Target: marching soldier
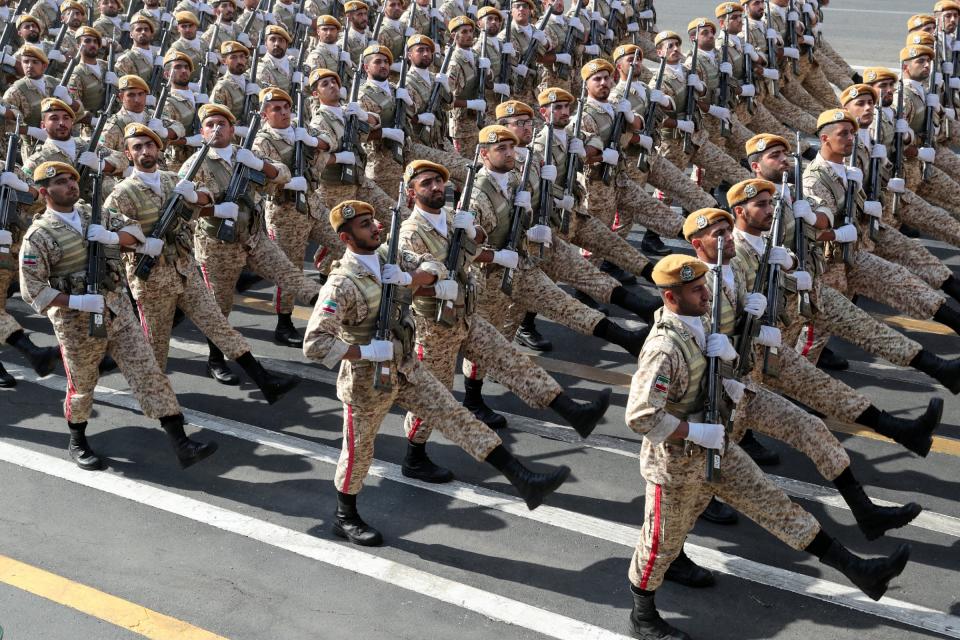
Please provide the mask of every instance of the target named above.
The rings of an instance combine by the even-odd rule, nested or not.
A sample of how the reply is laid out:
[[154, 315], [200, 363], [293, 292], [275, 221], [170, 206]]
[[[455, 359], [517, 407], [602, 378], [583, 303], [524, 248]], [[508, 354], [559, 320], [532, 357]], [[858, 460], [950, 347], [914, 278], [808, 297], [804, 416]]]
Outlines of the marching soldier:
[[485, 89], [479, 86], [479, 67], [490, 68], [490, 60], [476, 55], [472, 48], [475, 41], [475, 23], [469, 17], [461, 16], [449, 21], [447, 28], [451, 35], [451, 46], [455, 47], [447, 75], [449, 83], [448, 87], [453, 99], [449, 122], [449, 133], [455, 149], [466, 158], [473, 158], [476, 145], [478, 129], [476, 121], [478, 113], [486, 112], [487, 106], [484, 96]]
[[179, 51], [173, 51], [164, 56], [164, 75], [170, 87], [161, 116], [166, 131], [161, 132], [161, 138], [168, 140], [165, 158], [167, 167], [176, 172], [191, 152], [190, 143], [199, 146], [195, 137], [188, 141], [187, 136], [196, 136], [199, 130], [197, 108], [209, 98], [202, 93], [195, 94], [189, 87], [189, 81], [193, 68], [193, 62], [187, 54]]
[[400, 62], [403, 58], [405, 44], [408, 38], [416, 34], [411, 26], [409, 33], [407, 31], [407, 23], [401, 19], [404, 11], [404, 0], [386, 0], [383, 4], [383, 17], [377, 37], [377, 42], [390, 50], [395, 62], [391, 70], [394, 74], [400, 72]]
[[[39, 127], [41, 118], [41, 102], [51, 96], [69, 105], [74, 115], [79, 110], [82, 114], [83, 107], [70, 93], [67, 87], [59, 85], [57, 79], [45, 74], [49, 62], [47, 56], [37, 47], [30, 45], [23, 45], [16, 54], [25, 75], [7, 88], [2, 99], [4, 106], [1, 113], [9, 121], [16, 119], [17, 113], [21, 116], [24, 127]], [[35, 136], [27, 130], [27, 134], [39, 139], [44, 135]]]
[[79, 48], [80, 62], [76, 67], [67, 85], [68, 90], [82, 106], [84, 111], [91, 117], [109, 107], [105, 102], [106, 88], [109, 84], [116, 89], [118, 82], [118, 76], [112, 71], [108, 70], [106, 61], [98, 59], [98, 55], [102, 42], [102, 38], [99, 32], [92, 27], [82, 26], [76, 32]]
[[190, 81], [196, 83], [199, 79], [199, 71], [202, 64], [207, 50], [201, 39], [196, 36], [199, 26], [199, 19], [195, 14], [189, 11], [177, 11], [174, 16], [179, 37], [170, 45], [167, 55], [173, 52], [179, 52], [188, 56], [192, 62], [192, 71]]
[[[212, 3], [218, 26], [216, 30], [212, 25], [207, 28], [200, 37], [205, 49], [215, 53], [224, 42], [233, 40], [241, 42], [246, 46], [251, 46], [248, 35], [242, 33], [236, 20], [237, 5], [231, 0], [216, 0]], [[216, 39], [211, 43], [215, 35]]]
[[373, 35], [368, 28], [369, 20], [369, 6], [362, 0], [348, 0], [344, 5], [344, 20], [350, 22], [349, 36], [342, 46], [344, 50], [348, 51], [353, 65], [361, 65], [362, 53], [369, 45]]
[[288, 48], [292, 42], [292, 38], [283, 27], [276, 25], [269, 25], [265, 30], [266, 35], [265, 42], [267, 55], [261, 57], [256, 80], [258, 84], [264, 87], [277, 87], [289, 94], [292, 75], [291, 70], [291, 62], [287, 55]]
[[255, 96], [259, 94], [260, 88], [257, 83], [249, 79], [247, 75], [250, 52], [248, 48], [236, 41], [228, 41], [221, 44], [220, 53], [227, 70], [219, 79], [215, 85], [210, 95], [211, 101], [229, 109], [239, 123], [247, 121], [249, 114], [244, 112], [244, 106], [247, 102], [249, 96]]
[[117, 47], [123, 32], [123, 18], [119, 15], [120, 9], [120, 4], [119, 0], [99, 0], [98, 5], [99, 13], [99, 17], [92, 22], [92, 27], [98, 31], [104, 39], [103, 44], [104, 47]]
[[162, 120], [153, 117], [146, 111], [147, 97], [149, 93], [149, 85], [137, 75], [125, 75], [118, 79], [117, 86], [120, 108], [116, 113], [110, 115], [101, 135], [100, 144], [106, 148], [112, 150], [122, 157], [125, 148], [124, 137], [124, 132], [127, 126], [132, 123], [144, 124], [165, 139], [169, 139], [169, 133]]
[[318, 43], [313, 47], [305, 60], [306, 67], [313, 70], [324, 69], [336, 72], [341, 63], [347, 64], [347, 71], [351, 70], [353, 63], [349, 51], [344, 51], [340, 45], [340, 36], [342, 25], [337, 19], [329, 15], [319, 15], [316, 20], [316, 27]]
[[152, 45], [156, 28], [152, 19], [142, 13], [138, 13], [130, 20], [130, 36], [133, 44], [128, 50], [120, 54], [116, 60], [115, 68], [118, 75], [136, 75], [149, 84], [155, 64], [162, 64], [162, 57], [154, 53]]

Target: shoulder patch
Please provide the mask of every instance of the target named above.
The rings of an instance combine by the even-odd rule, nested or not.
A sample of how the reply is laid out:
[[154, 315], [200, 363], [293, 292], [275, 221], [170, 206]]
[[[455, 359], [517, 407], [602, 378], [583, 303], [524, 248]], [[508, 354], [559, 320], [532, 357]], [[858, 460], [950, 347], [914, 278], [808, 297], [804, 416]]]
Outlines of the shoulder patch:
[[663, 393], [667, 393], [669, 388], [670, 378], [666, 376], [662, 375], [657, 375], [654, 382], [654, 390]]
[[21, 257], [21, 264], [24, 266], [37, 266], [37, 256], [35, 255], [23, 254]]
[[322, 304], [321, 311], [328, 314], [335, 315], [338, 307], [338, 305], [336, 301], [332, 299], [325, 299]]

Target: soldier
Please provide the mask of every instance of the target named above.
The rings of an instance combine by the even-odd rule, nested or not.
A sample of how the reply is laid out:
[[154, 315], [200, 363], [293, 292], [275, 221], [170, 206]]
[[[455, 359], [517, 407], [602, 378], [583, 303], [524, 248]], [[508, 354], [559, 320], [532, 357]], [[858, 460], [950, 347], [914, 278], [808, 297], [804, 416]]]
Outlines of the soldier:
[[[72, 166], [59, 162], [46, 162], [36, 167], [32, 176], [47, 209], [32, 222], [24, 237], [20, 265], [21, 296], [35, 311], [49, 316], [61, 350], [69, 384], [63, 407], [70, 434], [68, 453], [81, 469], [94, 470], [102, 468], [102, 461], [86, 440], [85, 432], [93, 401], [93, 393], [99, 376], [98, 365], [107, 352], [114, 357], [145, 415], [160, 421], [172, 444], [181, 467], [185, 468], [211, 455], [217, 448], [216, 443], [202, 443], [189, 439], [184, 433], [184, 418], [168, 379], [159, 368], [132, 311], [128, 296], [123, 293], [118, 243], [123, 229], [114, 231], [90, 223], [91, 207], [79, 201], [79, 174]], [[86, 293], [86, 267], [89, 242], [100, 242], [107, 257], [105, 278], [97, 293]], [[90, 336], [91, 314], [99, 314], [106, 326], [106, 337]]]
[[322, 15], [317, 18], [316, 28], [318, 43], [310, 51], [305, 62], [306, 66], [312, 70], [321, 69], [326, 69], [337, 72], [341, 63], [346, 64], [348, 72], [352, 67], [353, 63], [349, 51], [344, 51], [339, 43], [342, 26], [337, 19], [329, 15]]
[[258, 95], [261, 87], [247, 76], [250, 50], [240, 43], [235, 41], [228, 41], [221, 44], [220, 52], [227, 71], [221, 75], [211, 93], [211, 101], [224, 106], [230, 110], [239, 123], [247, 121], [249, 114], [244, 112], [244, 107], [252, 98], [247, 97]]
[[[412, 0], [407, 6], [400, 19], [405, 23], [410, 23], [415, 33], [429, 37], [432, 39], [433, 35], [442, 36], [443, 26], [447, 21], [443, 20], [443, 15], [438, 8], [432, 6], [431, 0]], [[436, 34], [433, 34], [432, 24], [437, 24]]]
[[99, 0], [98, 5], [99, 13], [99, 17], [92, 23], [92, 27], [102, 35], [104, 47], [118, 47], [121, 36], [123, 32], [123, 20], [119, 13], [121, 7], [119, 0]]
[[[382, 421], [394, 403], [422, 418], [480, 461], [486, 461], [503, 473], [533, 510], [568, 477], [569, 469], [562, 466], [547, 474], [530, 472], [503, 446], [499, 437], [457, 404], [445, 387], [415, 357], [413, 351], [413, 323], [406, 311], [385, 340], [373, 332], [379, 320], [375, 312], [379, 307], [383, 284], [414, 291], [422, 287], [432, 288], [438, 279], [436, 275], [437, 263], [432, 270], [419, 269], [411, 275], [394, 264], [384, 264], [375, 250], [380, 246], [380, 226], [375, 222], [372, 205], [358, 201], [345, 201], [330, 210], [330, 223], [349, 249], [334, 267], [311, 316], [304, 342], [304, 355], [331, 368], [340, 365], [336, 396], [344, 403], [343, 445], [334, 481], [338, 505], [332, 532], [356, 544], [371, 546], [382, 544], [382, 534], [362, 520], [356, 509], [356, 498], [372, 461], [374, 441]], [[388, 382], [374, 377], [382, 371]]]
[[503, 18], [496, 7], [488, 5], [480, 8], [477, 14], [477, 27], [480, 34], [476, 36], [473, 51], [478, 57], [490, 59], [490, 66], [487, 72], [489, 76], [494, 81], [483, 88], [483, 96], [487, 104], [485, 120], [493, 118], [495, 105], [511, 97], [511, 88], [508, 82], [500, 83], [501, 73], [501, 66], [506, 56], [516, 56], [516, 51], [512, 42], [505, 42], [499, 37], [503, 24]]
[[[631, 429], [644, 436], [641, 454], [641, 473], [646, 481], [643, 526], [628, 572], [634, 604], [629, 620], [635, 638], [687, 640], [690, 636], [663, 621], [655, 607], [655, 593], [668, 566], [680, 552], [684, 538], [711, 497], [719, 496], [790, 546], [814, 554], [821, 562], [838, 570], [872, 599], [879, 600], [891, 580], [902, 572], [910, 555], [910, 545], [900, 545], [892, 556], [868, 560], [857, 557], [824, 531], [815, 518], [797, 505], [772, 483], [738, 446], [726, 438], [724, 425], [703, 422], [708, 357], [732, 362], [737, 354], [726, 335], [705, 332], [702, 319], [710, 307], [710, 295], [704, 276], [709, 268], [698, 259], [676, 254], [664, 258], [654, 267], [653, 276], [665, 303], [653, 332], [640, 354], [637, 372], [633, 375], [625, 419]], [[754, 396], [735, 392], [739, 383], [724, 378], [714, 381], [729, 390], [724, 401], [736, 405], [738, 414], [750, 411]], [[720, 478], [704, 478], [710, 449], [723, 454]], [[728, 395], [743, 395], [739, 403]]]
[[[583, 25], [579, 18], [563, 15], [564, 5], [563, 0], [543, 0], [544, 9], [552, 8], [552, 14], [545, 27], [548, 41], [554, 44], [553, 63], [542, 65], [538, 90], [540, 92], [549, 87], [557, 87], [571, 92], [573, 86], [571, 80], [573, 73], [573, 66], [572, 52], [584, 31]], [[573, 36], [573, 47], [569, 50], [562, 50], [568, 34], [572, 29]], [[566, 69], [566, 78], [561, 76], [562, 68]]]
[[142, 13], [137, 13], [130, 21], [130, 33], [132, 44], [128, 50], [119, 55], [116, 61], [115, 67], [117, 75], [137, 75], [146, 82], [150, 82], [155, 64], [162, 64], [162, 56], [155, 54], [151, 45], [153, 41], [156, 28], [152, 19]]
[[297, 26], [304, 26], [309, 30], [312, 26], [312, 21], [310, 17], [303, 13], [298, 12], [299, 3], [294, 4], [293, 0], [280, 0], [274, 6], [273, 11], [276, 25], [285, 29], [289, 34], [293, 34], [299, 30]]
[[476, 147], [478, 128], [476, 121], [478, 112], [485, 112], [487, 105], [483, 97], [485, 88], [479, 87], [479, 67], [490, 68], [490, 59], [476, 56], [472, 48], [475, 41], [475, 24], [469, 17], [461, 16], [450, 21], [447, 26], [452, 38], [451, 46], [455, 47], [447, 75], [449, 80], [448, 88], [453, 99], [449, 122], [449, 133], [455, 149], [466, 158], [472, 158]]
[[368, 28], [369, 18], [368, 5], [361, 0], [350, 0], [344, 4], [344, 20], [350, 22], [349, 36], [347, 41], [342, 44], [342, 48], [350, 53], [351, 60], [353, 65], [361, 64], [362, 53], [369, 45], [372, 35]]
[[119, 97], [120, 109], [115, 113], [109, 116], [101, 134], [100, 143], [106, 148], [116, 152], [122, 157], [125, 148], [124, 137], [124, 132], [127, 126], [132, 123], [146, 124], [151, 130], [162, 134], [163, 138], [169, 139], [169, 134], [162, 120], [153, 117], [146, 110], [147, 96], [149, 92], [149, 85], [137, 75], [126, 75], [118, 79], [117, 86], [117, 93]]
[[197, 82], [199, 78], [199, 71], [202, 64], [207, 50], [201, 39], [197, 37], [197, 33], [199, 25], [199, 20], [195, 14], [189, 11], [178, 11], [174, 15], [179, 36], [170, 46], [168, 52], [180, 52], [189, 56], [192, 62], [193, 71], [190, 78], [190, 82]]
[[[413, 108], [409, 110], [411, 118], [415, 119], [413, 129], [422, 145], [447, 152], [447, 160], [441, 163], [455, 173], [462, 174], [461, 169], [466, 166], [466, 160], [457, 154], [448, 136], [447, 107], [451, 102], [451, 94], [442, 86], [445, 80], [449, 83], [448, 76], [441, 74], [431, 74], [430, 68], [434, 61], [435, 43], [428, 36], [417, 34], [407, 39], [406, 46], [410, 67], [407, 77], [407, 90], [413, 101]], [[437, 98], [437, 108], [431, 111], [428, 107], [430, 99], [436, 91]]]
[[399, 73], [406, 42], [408, 38], [416, 34], [412, 27], [408, 30], [408, 24], [401, 19], [404, 11], [404, 0], [386, 0], [383, 5], [383, 16], [377, 38], [377, 42], [390, 50], [395, 62], [391, 72]]
[[210, 26], [203, 33], [200, 38], [206, 50], [216, 52], [224, 42], [233, 40], [238, 41], [247, 46], [252, 46], [249, 37], [242, 33], [236, 20], [236, 13], [237, 7], [232, 0], [216, 0], [212, 3], [218, 27]]
[[162, 114], [153, 114], [161, 117], [166, 131], [160, 132], [167, 145], [165, 156], [167, 168], [176, 172], [191, 152], [191, 147], [200, 146], [197, 108], [209, 101], [202, 88], [196, 94], [189, 88], [189, 81], [193, 68], [193, 62], [187, 54], [179, 51], [170, 51], [164, 57], [164, 77], [170, 86]]
[[[45, 74], [49, 61], [45, 54], [35, 46], [25, 44], [16, 53], [25, 76], [10, 85], [3, 95], [2, 101], [4, 106], [1, 112], [7, 121], [15, 120], [19, 113], [24, 127], [39, 127], [41, 119], [41, 104], [44, 99], [52, 96], [69, 105], [74, 114], [78, 111], [82, 112], [83, 107], [70, 93], [67, 87], [59, 85], [57, 79]], [[35, 131], [26, 133], [42, 142], [43, 134], [34, 135]]]
[[[534, 0], [511, 0], [511, 11], [513, 18], [513, 27], [511, 31], [511, 42], [518, 55], [510, 61], [514, 64], [512, 71], [514, 82], [512, 95], [517, 99], [530, 104], [535, 103], [540, 74], [539, 70], [545, 65], [553, 64], [557, 59], [553, 50], [557, 44], [550, 41], [546, 33], [530, 23], [531, 17], [536, 8]], [[525, 63], [528, 51], [532, 51], [531, 62], [535, 68], [530, 68]]]
[[98, 55], [102, 42], [102, 38], [99, 32], [91, 27], [84, 26], [78, 29], [76, 33], [80, 48], [80, 62], [76, 67], [67, 85], [69, 91], [79, 102], [89, 117], [106, 109], [111, 105], [105, 104], [106, 88], [109, 84], [115, 92], [118, 84], [118, 76], [112, 71], [108, 70], [106, 61], [98, 59]]
[[291, 83], [291, 62], [287, 55], [287, 50], [293, 39], [283, 27], [276, 25], [271, 25], [266, 28], [265, 46], [267, 54], [261, 58], [256, 80], [258, 84], [264, 87], [277, 87], [289, 94]]
[[[28, 14], [23, 14], [16, 17], [17, 39], [20, 45], [27, 44], [31, 44], [43, 50], [44, 46], [41, 42], [41, 37], [42, 29], [39, 21], [35, 16]], [[12, 62], [5, 61], [5, 64], [9, 64], [13, 66]]]
[[61, 17], [61, 28], [67, 28], [67, 32], [61, 40], [58, 50], [59, 55], [55, 58], [49, 55], [55, 41], [43, 44], [48, 47], [47, 53], [52, 62], [56, 62], [59, 66], [57, 68], [58, 73], [63, 71], [67, 60], [76, 57], [79, 48], [76, 32], [86, 21], [86, 6], [74, 0], [64, 0], [60, 7]]

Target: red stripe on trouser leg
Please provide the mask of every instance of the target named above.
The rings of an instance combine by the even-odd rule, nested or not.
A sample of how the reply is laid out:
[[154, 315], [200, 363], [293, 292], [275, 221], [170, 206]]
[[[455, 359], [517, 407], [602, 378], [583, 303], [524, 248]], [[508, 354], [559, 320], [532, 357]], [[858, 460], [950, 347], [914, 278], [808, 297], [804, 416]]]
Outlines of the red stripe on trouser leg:
[[662, 489], [661, 485], [655, 485], [654, 520], [651, 545], [651, 552], [644, 569], [639, 587], [641, 589], [646, 589], [648, 581], [653, 569], [658, 553], [658, 549], [660, 541], [661, 519], [661, 505]]
[[275, 302], [275, 311], [278, 315], [281, 311], [281, 302], [282, 288], [279, 286], [276, 287]]
[[620, 220], [619, 212], [617, 209], [615, 212], [613, 221], [611, 225], [611, 230], [615, 232], [619, 230], [622, 226]]
[[353, 412], [352, 405], [345, 405], [347, 413], [347, 432], [346, 437], [347, 441], [348, 455], [347, 464], [345, 474], [344, 485], [342, 489], [342, 493], [349, 493], [352, 471], [354, 463], [354, 435]]
[[664, 202], [665, 196], [664, 192], [659, 189], [655, 189], [653, 193], [653, 196], [657, 199]]
[[200, 264], [200, 267], [204, 282], [209, 291], [214, 291], [213, 287], [208, 277], [208, 274], [205, 262]]
[[476, 379], [477, 375], [477, 364], [471, 361], [471, 365], [468, 377], [471, 379]]
[[408, 436], [408, 440], [413, 441], [420, 427], [423, 423], [422, 419], [418, 417], [414, 417], [409, 435]]
[[811, 323], [806, 325], [807, 333], [807, 337], [803, 348], [801, 354], [803, 357], [807, 356], [813, 344], [814, 340], [814, 327]]
[[67, 380], [67, 391], [64, 408], [65, 417], [68, 422], [72, 422], [72, 416], [71, 401], [72, 397], [75, 393], [75, 388], [73, 383], [71, 374], [66, 357], [61, 346], [60, 353]]
[[140, 319], [140, 323], [142, 331], [145, 337], [149, 341], [150, 335], [149, 326], [145, 317], [141, 303], [138, 299], [136, 302]]
[[424, 348], [422, 343], [418, 343], [417, 346], [417, 357], [418, 361], [423, 361], [424, 359]]
[[329, 252], [328, 248], [322, 246], [315, 255], [314, 266], [317, 268], [319, 268], [323, 260]]

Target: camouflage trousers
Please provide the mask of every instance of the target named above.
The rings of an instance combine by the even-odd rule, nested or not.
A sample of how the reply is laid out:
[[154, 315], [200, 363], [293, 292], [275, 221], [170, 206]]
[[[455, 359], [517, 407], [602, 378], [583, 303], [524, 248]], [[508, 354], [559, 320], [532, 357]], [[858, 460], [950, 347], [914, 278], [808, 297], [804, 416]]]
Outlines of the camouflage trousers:
[[476, 122], [476, 113], [465, 109], [458, 109], [455, 111], [463, 113], [458, 119], [451, 118], [450, 125], [450, 136], [453, 142], [454, 149], [462, 156], [472, 161], [478, 142], [478, 137], [479, 129]]
[[161, 371], [166, 371], [167, 360], [175, 310], [179, 307], [198, 329], [231, 360], [251, 350], [249, 344], [229, 323], [221, 311], [213, 294], [205, 285], [194, 262], [192, 259], [183, 274], [174, 266], [164, 263], [156, 265], [145, 282], [134, 275], [134, 263], [127, 263], [127, 279], [137, 305], [141, 328], [153, 351], [154, 357]]
[[691, 212], [704, 208], [716, 207], [717, 203], [711, 195], [702, 189], [679, 167], [663, 156], [656, 153], [648, 155], [650, 170], [644, 180], [639, 179], [644, 175], [635, 167], [635, 161], [629, 161], [628, 175], [642, 185], [646, 182], [668, 197], [663, 204], [674, 202], [684, 209]]
[[676, 452], [670, 463], [679, 467], [678, 474], [688, 473], [685, 482], [664, 485], [646, 482], [643, 526], [631, 560], [628, 575], [631, 584], [640, 589], [653, 591], [659, 587], [670, 564], [679, 554], [687, 534], [691, 531], [698, 517], [713, 496], [719, 497], [794, 549], [801, 550], [809, 546], [821, 528], [815, 518], [789, 499], [785, 493], [772, 482], [737, 444], [728, 442], [723, 459], [723, 472], [718, 480], [708, 483], [704, 477], [706, 454], [702, 448], [694, 446], [692, 455], [683, 455], [683, 445], [666, 445]]
[[[815, 135], [817, 117], [805, 111], [782, 95], [766, 94], [763, 99], [763, 103], [767, 110], [780, 122], [784, 123], [792, 130], [798, 130], [807, 135]], [[759, 131], [759, 124], [754, 129]]]
[[908, 237], [897, 230], [886, 225], [880, 225], [879, 232], [874, 251], [877, 256], [904, 267], [934, 289], [939, 289], [952, 274], [951, 270], [943, 264], [941, 260], [932, 254], [920, 241]]
[[[373, 205], [376, 219], [383, 225], [389, 226], [390, 211], [397, 201], [391, 199], [376, 183], [363, 176], [358, 185], [351, 185], [327, 183], [321, 183], [320, 188], [309, 193], [308, 200], [311, 211], [328, 211], [344, 200], [361, 200]], [[322, 239], [313, 259], [315, 265], [321, 273], [328, 274], [333, 262], [343, 256], [346, 248], [335, 231], [327, 223], [319, 231]]]
[[610, 186], [606, 185], [599, 179], [589, 181], [587, 185], [587, 194], [584, 200], [584, 206], [588, 214], [596, 218], [609, 227], [614, 229], [614, 220], [618, 218], [617, 230], [623, 238], [628, 235], [634, 224], [640, 224], [666, 237], [677, 238], [682, 228], [683, 217], [652, 196], [639, 184], [630, 178], [621, 169], [616, 175]]
[[792, 104], [795, 105], [804, 112], [810, 114], [818, 114], [825, 110], [824, 106], [813, 96], [805, 89], [800, 80], [796, 77], [791, 75], [783, 74], [780, 84], [782, 96]]
[[905, 163], [905, 175], [907, 187], [925, 200], [945, 210], [952, 216], [960, 221], [960, 185], [944, 171], [934, 165], [930, 167], [928, 178], [922, 178], [922, 170], [919, 162], [914, 160]]
[[661, 145], [661, 154], [676, 166], [684, 169], [692, 162], [702, 171], [702, 188], [707, 191], [711, 191], [725, 181], [731, 184], [754, 177], [739, 164], [739, 163], [722, 149], [708, 139], [704, 132], [700, 131], [695, 136], [692, 152], [688, 154], [683, 151], [683, 142], [682, 138], [664, 140]]
[[839, 83], [852, 78], [854, 71], [846, 61], [832, 46], [826, 38], [821, 36], [817, 47], [816, 52], [830, 61], [831, 67], [836, 68], [838, 78], [831, 77], [830, 80], [839, 87], [844, 88], [850, 85], [842, 86]]
[[556, 282], [566, 283], [578, 290], [603, 303], [609, 303], [613, 290], [621, 285], [618, 281], [600, 270], [593, 264], [584, 258], [574, 246], [559, 237], [555, 236], [552, 245], [546, 249], [544, 259], [539, 261], [539, 267], [546, 275]]
[[934, 165], [938, 168], [943, 171], [956, 183], [960, 183], [960, 157], [945, 145], [939, 145], [937, 149]]
[[835, 85], [842, 91], [853, 84], [851, 76], [844, 76], [842, 73], [830, 59], [815, 52], [814, 57], [815, 64], [811, 66], [811, 70], [803, 80], [803, 85], [811, 95], [828, 108], [840, 108], [839, 102], [836, 92], [831, 84]]
[[503, 442], [495, 433], [477, 419], [455, 399], [444, 385], [425, 366], [413, 366], [403, 374], [398, 374], [396, 384], [388, 391], [375, 390], [372, 385], [362, 398], [355, 390], [351, 403], [344, 403], [342, 447], [335, 474], [334, 483], [339, 492], [355, 495], [360, 492], [374, 457], [374, 442], [382, 422], [394, 404], [420, 417], [480, 462]]
[[[906, 224], [937, 240], [949, 243], [956, 247], [960, 247], [960, 220], [945, 209], [928, 202], [914, 192], [908, 190], [901, 194], [899, 210], [894, 219], [895, 224]], [[884, 196], [884, 212], [892, 212], [892, 195], [885, 191]]]
[[569, 234], [565, 237], [554, 229], [554, 238], [561, 237], [570, 243], [590, 252], [595, 259], [604, 259], [633, 274], [640, 274], [649, 263], [648, 259], [621, 236], [615, 233], [607, 226], [594, 217], [587, 214], [574, 213], [571, 218]]
[[[417, 341], [415, 349], [418, 360], [448, 389], [452, 389], [458, 353], [477, 363], [529, 406], [539, 409], [547, 407], [563, 390], [558, 383], [483, 318], [475, 315], [459, 320], [452, 328], [420, 316], [415, 316]], [[433, 426], [411, 413], [405, 416], [404, 427], [408, 439], [415, 443], [424, 443], [429, 439]]]
[[60, 310], [50, 313], [55, 334], [59, 343], [67, 380], [67, 389], [64, 405], [64, 414], [67, 422], [78, 423], [87, 421], [91, 413], [96, 385], [99, 378], [99, 364], [107, 353], [113, 357], [145, 415], [154, 419], [180, 414], [181, 409], [168, 379], [159, 367], [151, 349], [139, 328], [126, 293], [107, 293], [119, 298], [119, 303], [111, 306], [122, 310], [117, 314], [107, 308], [105, 315], [107, 338], [89, 337], [90, 314], [71, 310]]
[[[756, 100], [754, 104], [754, 113], [745, 118], [741, 117], [741, 121], [751, 129], [756, 132], [770, 133], [781, 136], [792, 143], [795, 139], [795, 130], [787, 127], [784, 123], [777, 119], [761, 101]], [[801, 153], [807, 150], [811, 145], [805, 140], [801, 138]], [[747, 111], [745, 104], [741, 103], [742, 111]], [[738, 106], [738, 115], [741, 115], [741, 108]], [[744, 154], [746, 149], [741, 149], [740, 153]]]
[[[16, 319], [6, 311], [7, 293], [9, 287], [12, 281], [18, 277], [16, 272], [0, 268], [0, 342], [5, 343], [8, 338], [14, 333], [22, 329]], [[17, 253], [16, 249], [11, 249], [12, 256], [16, 259]]]
[[[333, 230], [325, 216], [313, 215], [314, 209], [305, 214], [297, 210], [295, 203], [281, 203], [275, 200], [268, 200], [265, 207], [265, 219], [269, 238], [274, 241], [294, 266], [302, 273], [306, 249], [310, 241], [322, 245], [330, 239]], [[274, 291], [275, 312], [287, 314], [292, 313], [295, 303], [295, 291], [285, 290], [278, 286]]]

